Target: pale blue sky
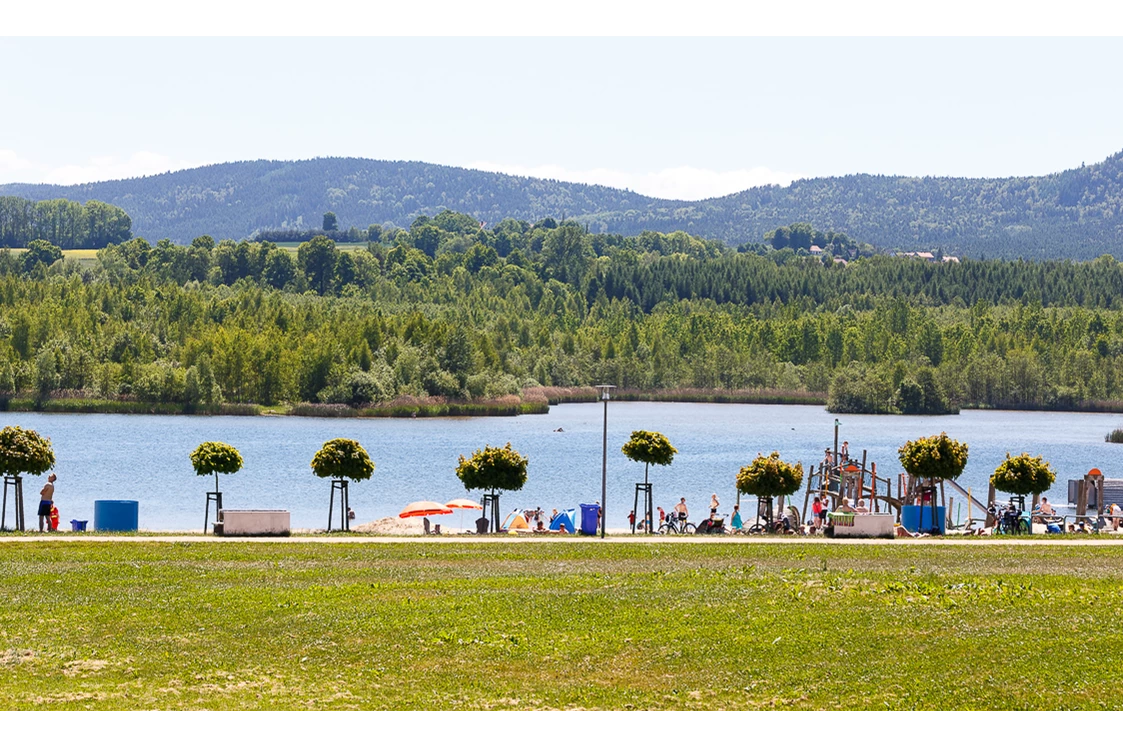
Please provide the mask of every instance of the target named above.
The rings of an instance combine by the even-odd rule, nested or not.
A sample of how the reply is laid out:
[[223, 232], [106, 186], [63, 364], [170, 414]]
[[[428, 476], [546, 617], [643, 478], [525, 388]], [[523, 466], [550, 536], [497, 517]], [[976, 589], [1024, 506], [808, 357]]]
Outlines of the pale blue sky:
[[689, 198], [726, 193], [768, 181], [859, 172], [911, 175], [997, 176], [1043, 174], [1098, 160], [1123, 149], [1123, 98], [1120, 94], [1121, 39], [856, 39], [846, 38], [572, 39], [390, 38], [382, 39], [0, 39], [0, 69], [20, 72], [0, 77], [0, 181], [86, 181], [230, 160], [340, 156], [417, 160], [627, 186], [649, 194]]

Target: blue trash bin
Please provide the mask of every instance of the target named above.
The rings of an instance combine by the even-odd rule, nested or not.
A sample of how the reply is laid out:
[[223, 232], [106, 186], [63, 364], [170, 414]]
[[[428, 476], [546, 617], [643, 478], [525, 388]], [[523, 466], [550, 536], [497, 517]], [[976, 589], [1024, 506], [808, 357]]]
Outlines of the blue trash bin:
[[933, 534], [944, 534], [946, 514], [946, 507], [936, 506], [936, 523], [932, 522], [933, 514], [931, 505], [918, 506], [914, 505], [907, 505], [902, 507], [901, 518], [901, 525], [911, 532], [919, 532]]
[[81, 520], [72, 519], [70, 522], [72, 528], [72, 532], [85, 532], [87, 528], [87, 524], [88, 520]]
[[596, 535], [598, 532], [598, 514], [600, 508], [598, 504], [580, 504], [581, 516], [581, 523], [580, 530], [582, 534], [589, 535]]
[[133, 532], [138, 531], [138, 502], [134, 500], [96, 500], [94, 504], [94, 531]]

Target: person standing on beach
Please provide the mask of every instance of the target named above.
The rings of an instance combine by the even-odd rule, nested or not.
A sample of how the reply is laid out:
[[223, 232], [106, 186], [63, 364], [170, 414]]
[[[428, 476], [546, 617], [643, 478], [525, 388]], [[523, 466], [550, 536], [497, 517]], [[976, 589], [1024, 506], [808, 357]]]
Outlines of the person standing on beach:
[[[56, 473], [51, 473], [41, 491], [41, 498], [38, 510], [39, 526], [40, 532], [49, 531], [54, 531], [51, 522], [51, 511], [54, 506], [53, 497], [55, 488], [54, 484], [57, 479]], [[46, 530], [43, 529], [45, 524]]]
[[681, 497], [679, 503], [674, 507], [674, 511], [677, 513], [679, 521], [685, 521], [688, 516], [688, 510], [685, 497]]
[[710, 514], [712, 520], [717, 513], [720, 503], [715, 492], [711, 497], [710, 508]]

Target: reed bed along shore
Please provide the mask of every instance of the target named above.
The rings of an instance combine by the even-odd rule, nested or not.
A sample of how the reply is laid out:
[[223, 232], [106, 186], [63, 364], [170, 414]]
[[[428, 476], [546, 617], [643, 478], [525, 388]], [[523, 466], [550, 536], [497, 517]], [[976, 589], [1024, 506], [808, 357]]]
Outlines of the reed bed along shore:
[[[209, 405], [147, 402], [125, 397], [112, 399], [90, 397], [82, 393], [55, 393], [52, 398], [41, 399], [25, 395], [0, 399], [0, 411], [78, 413], [122, 413], [176, 415], [289, 415], [311, 417], [389, 417], [393, 418], [467, 416], [505, 417], [547, 413], [552, 405], [598, 401], [598, 393], [594, 387], [529, 387], [520, 394], [487, 399], [465, 400], [434, 396], [421, 397], [400, 396], [388, 402], [355, 406], [339, 404], [303, 403], [291, 405], [265, 406], [249, 403], [228, 403]], [[644, 391], [624, 388], [613, 392], [613, 400], [637, 401], [784, 404], [822, 405], [826, 403], [826, 394], [779, 390], [742, 390], [714, 391], [699, 389], [675, 389]]]

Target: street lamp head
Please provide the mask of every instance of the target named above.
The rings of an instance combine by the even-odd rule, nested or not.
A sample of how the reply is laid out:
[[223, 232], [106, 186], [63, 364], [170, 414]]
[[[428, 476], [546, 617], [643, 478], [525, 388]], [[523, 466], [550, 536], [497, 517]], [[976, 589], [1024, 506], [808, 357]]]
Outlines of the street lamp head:
[[611, 390], [616, 388], [614, 385], [604, 384], [593, 385], [600, 393], [600, 399], [606, 401], [610, 399]]

